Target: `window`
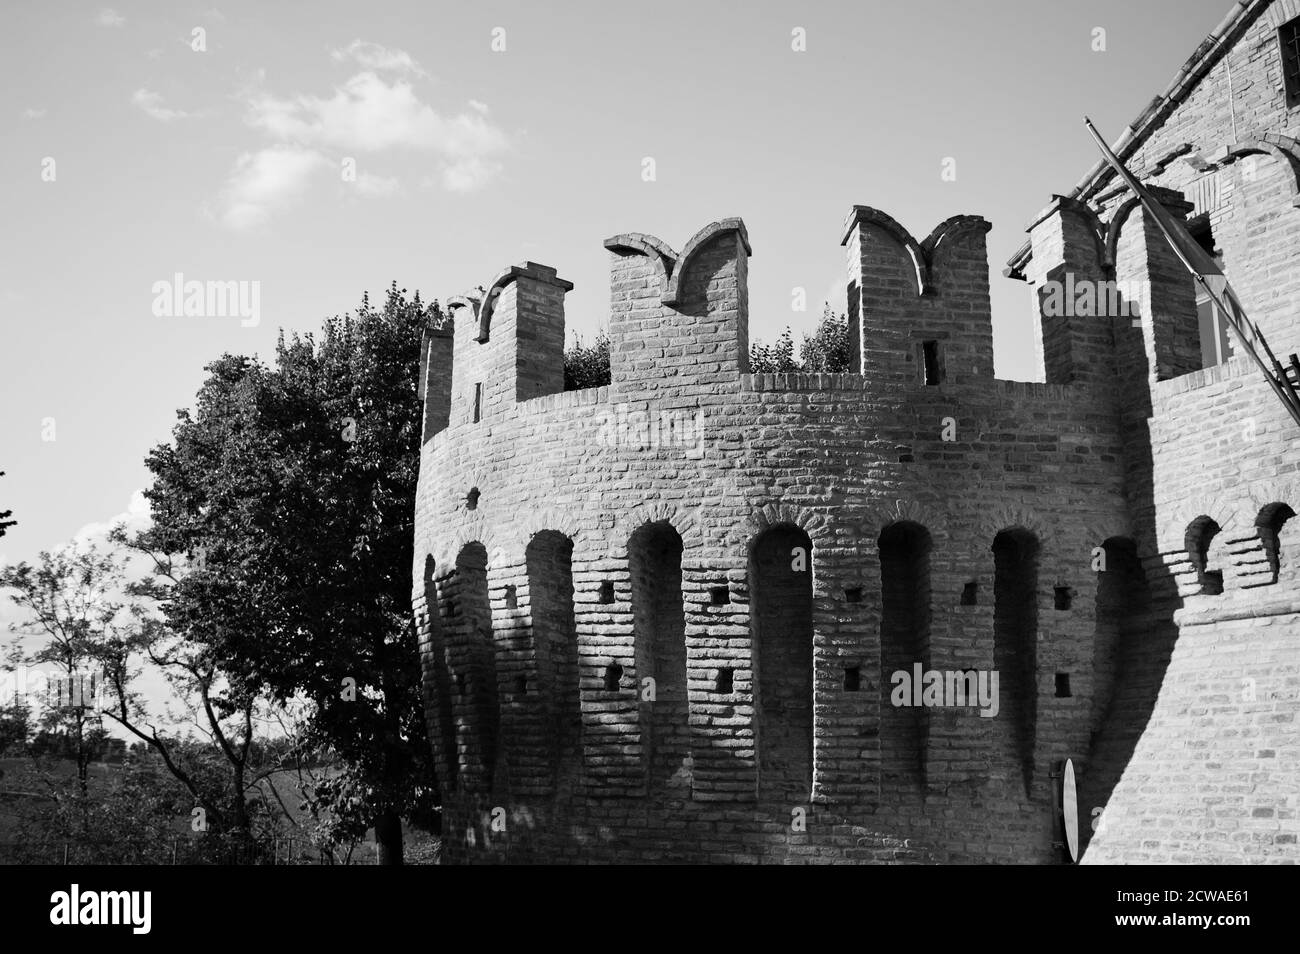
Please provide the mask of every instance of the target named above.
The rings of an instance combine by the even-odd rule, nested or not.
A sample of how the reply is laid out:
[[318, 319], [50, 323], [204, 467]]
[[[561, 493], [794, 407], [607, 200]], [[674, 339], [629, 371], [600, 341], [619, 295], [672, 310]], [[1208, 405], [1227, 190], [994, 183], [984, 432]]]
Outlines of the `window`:
[[1290, 108], [1300, 104], [1300, 18], [1295, 18], [1282, 26], [1278, 32], [1279, 45], [1285, 85], [1286, 105]]
[[1210, 517], [1201, 515], [1190, 524], [1186, 532], [1185, 547], [1193, 569], [1199, 593], [1207, 595], [1221, 595], [1223, 591], [1223, 571], [1209, 569], [1209, 552], [1211, 541], [1220, 531], [1220, 525]]
[[[1203, 367], [1210, 367], [1223, 363], [1234, 355], [1227, 322], [1223, 314], [1198, 284], [1196, 300]], [[1200, 227], [1192, 229], [1192, 236], [1206, 253], [1210, 256], [1219, 269], [1223, 269], [1223, 256], [1216, 246], [1212, 230], [1207, 222]]]
[[937, 385], [942, 382], [943, 371], [940, 359], [939, 341], [934, 340], [922, 341], [923, 379], [925, 385]]
[[482, 393], [482, 383], [476, 383], [474, 393], [473, 422], [478, 423], [481, 419]]

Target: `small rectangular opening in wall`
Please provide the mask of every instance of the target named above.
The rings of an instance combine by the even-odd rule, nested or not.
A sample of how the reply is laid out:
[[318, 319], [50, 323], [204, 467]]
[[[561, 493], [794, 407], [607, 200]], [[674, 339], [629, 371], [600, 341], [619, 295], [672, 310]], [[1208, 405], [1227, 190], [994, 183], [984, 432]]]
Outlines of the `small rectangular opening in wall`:
[[1054, 589], [1054, 605], [1056, 610], [1061, 611], [1071, 610], [1073, 590], [1068, 586], [1056, 586]]
[[860, 666], [845, 666], [844, 671], [843, 687], [845, 692], [858, 692], [860, 689]]
[[978, 604], [978, 581], [969, 581], [964, 585], [960, 600], [960, 605], [967, 606], [973, 606]]
[[506, 585], [504, 593], [506, 609], [517, 609], [517, 587], [514, 585]]
[[862, 602], [863, 591], [863, 587], [849, 587], [844, 590], [845, 596], [845, 601], [849, 603], [858, 603]]
[[711, 605], [717, 606], [730, 604], [729, 587], [725, 585], [711, 587], [709, 591]]
[[617, 663], [611, 663], [605, 667], [603, 684], [605, 691], [618, 691], [621, 685], [621, 681], [623, 674], [623, 667]]
[[731, 694], [733, 691], [733, 670], [729, 668], [720, 668], [717, 674], [715, 686], [716, 692], [722, 694]]
[[938, 385], [942, 379], [942, 369], [940, 359], [939, 341], [935, 340], [922, 341], [922, 360], [925, 385]]
[[523, 695], [527, 694], [527, 675], [520, 675], [515, 678], [515, 693], [519, 695]]
[[477, 423], [481, 420], [482, 392], [482, 382], [474, 384], [473, 422]]
[[1059, 698], [1072, 697], [1070, 686], [1070, 677], [1068, 673], [1061, 673], [1059, 672], [1055, 674], [1055, 696]]
[[903, 453], [899, 453], [897, 459], [899, 463], [910, 463], [914, 462], [914, 455], [908, 451]]
[[598, 602], [602, 604], [612, 604], [614, 601], [614, 587], [612, 581], [602, 581], [599, 586], [598, 595]]

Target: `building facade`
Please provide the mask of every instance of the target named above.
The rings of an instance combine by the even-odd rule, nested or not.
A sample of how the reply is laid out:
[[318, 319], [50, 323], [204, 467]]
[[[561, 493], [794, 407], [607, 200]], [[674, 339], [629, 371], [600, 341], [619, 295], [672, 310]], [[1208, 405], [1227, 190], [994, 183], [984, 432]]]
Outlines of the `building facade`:
[[[454, 330], [430, 332], [424, 349], [425, 428], [416, 516], [415, 610], [422, 651], [427, 720], [443, 790], [447, 861], [1067, 863], [1062, 811], [1065, 760], [1074, 767], [1084, 863], [1300, 861], [1300, 520], [1300, 432], [1257, 369], [1234, 349], [1213, 309], [1124, 185], [1100, 165], [1036, 216], [1007, 271], [1039, 294], [1044, 384], [994, 378], [985, 220], [956, 215], [919, 241], [882, 210], [855, 205], [842, 227], [853, 364], [848, 374], [755, 374], [748, 371], [748, 231], [738, 218], [708, 224], [680, 250], [639, 232], [609, 238], [611, 384], [586, 391], [563, 391], [564, 279], [531, 261], [505, 270], [483, 291], [450, 300]], [[1246, 307], [1279, 356], [1300, 348], [1300, 32], [1300, 1], [1239, 3], [1117, 144], [1122, 159], [1219, 259]]]

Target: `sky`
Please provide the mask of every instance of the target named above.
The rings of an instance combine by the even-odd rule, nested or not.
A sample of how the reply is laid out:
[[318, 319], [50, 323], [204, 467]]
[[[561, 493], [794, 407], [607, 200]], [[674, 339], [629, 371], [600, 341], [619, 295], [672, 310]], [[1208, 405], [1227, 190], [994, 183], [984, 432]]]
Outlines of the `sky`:
[[[678, 250], [704, 224], [732, 215], [745, 219], [754, 250], [749, 266], [751, 338], [811, 330], [826, 297], [843, 309], [842, 223], [852, 204], [876, 205], [921, 238], [954, 213], [988, 218], [998, 376], [1037, 380], [1028, 288], [1000, 275], [1032, 216], [1057, 192], [1068, 192], [1098, 156], [1080, 121], [1086, 112], [1112, 140], [1166, 84], [1229, 7], [1227, 0], [728, 2], [572, 2], [198, 3], [184, 2], [42, 3], [6, 2], [0, 40], [0, 471], [0, 507], [19, 521], [0, 541], [0, 561], [27, 560], [74, 537], [96, 538], [117, 516], [145, 520], [146, 452], [169, 437], [177, 408], [191, 406], [206, 365], [224, 352], [271, 355], [279, 329], [307, 332], [392, 283], [443, 301], [526, 259], [553, 266], [576, 286], [567, 299], [569, 328], [588, 337], [607, 320], [607, 236], [630, 231], [652, 232]], [[168, 317], [159, 287], [181, 273], [186, 281], [243, 283], [243, 314]], [[808, 311], [792, 312], [793, 289], [806, 289]], [[955, 159], [955, 180], [940, 177], [945, 159]], [[645, 158], [654, 158], [655, 181], [644, 181]]]

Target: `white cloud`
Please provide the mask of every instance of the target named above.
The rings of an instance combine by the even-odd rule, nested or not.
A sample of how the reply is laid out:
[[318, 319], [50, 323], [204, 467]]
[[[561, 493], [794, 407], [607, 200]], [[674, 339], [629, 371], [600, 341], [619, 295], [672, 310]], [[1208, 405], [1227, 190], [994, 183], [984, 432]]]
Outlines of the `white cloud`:
[[106, 27], [119, 27], [125, 24], [126, 19], [111, 8], [102, 8], [94, 20], [99, 26]]
[[249, 123], [278, 139], [328, 145], [350, 150], [375, 151], [398, 147], [438, 152], [453, 160], [494, 154], [504, 151], [508, 141], [504, 133], [481, 116], [462, 113], [446, 118], [418, 99], [408, 82], [397, 80], [390, 85], [372, 72], [362, 72], [351, 78], [328, 99], [305, 95], [284, 99], [262, 95], [254, 98], [250, 105]]
[[75, 533], [69, 545], [76, 546], [95, 543], [105, 548], [109, 531], [115, 526], [123, 525], [129, 533], [145, 529], [151, 521], [150, 506], [142, 490], [135, 490], [125, 510], [106, 521], [93, 522], [86, 524]]
[[29, 108], [24, 109], [21, 114], [23, 120], [34, 120], [44, 118], [47, 114], [47, 110], [43, 108]]
[[475, 158], [471, 158], [454, 162], [442, 171], [442, 186], [451, 192], [468, 192], [477, 190], [483, 187], [501, 171], [501, 163]]
[[370, 198], [384, 198], [394, 196], [400, 192], [400, 183], [396, 177], [384, 177], [365, 172], [361, 172], [354, 184], [356, 190], [360, 195]]
[[467, 102], [469, 106], [481, 114], [486, 115], [490, 108], [484, 103], [475, 99], [471, 99]]
[[274, 215], [298, 202], [308, 189], [313, 176], [331, 165], [323, 155], [313, 149], [287, 145], [278, 145], [252, 153], [245, 153], [237, 159], [221, 198], [220, 221], [229, 228], [236, 230], [248, 230], [264, 224]]
[[134, 91], [131, 102], [153, 119], [164, 122], [187, 117], [189, 114], [183, 111], [169, 108], [162, 105], [162, 96], [158, 93], [142, 88]]
[[[239, 94], [247, 106], [246, 122], [278, 143], [238, 158], [214, 216], [228, 227], [239, 230], [257, 227], [302, 197], [315, 173], [333, 165], [328, 154], [351, 156], [401, 149], [433, 155], [438, 160], [420, 185], [436, 181], [448, 191], [465, 192], [483, 187], [502, 171], [501, 157], [511, 145], [505, 132], [485, 117], [487, 107], [481, 102], [453, 115], [443, 115], [419, 98], [407, 80], [382, 78], [371, 69], [356, 74], [326, 97], [302, 94], [279, 98], [260, 89], [265, 74], [258, 73]], [[383, 60], [395, 69], [418, 70], [404, 53], [356, 41], [345, 50], [334, 52], [335, 58]], [[398, 178], [363, 172], [353, 185], [357, 194], [371, 199], [401, 194]]]
[[410, 74], [422, 78], [429, 78], [429, 74], [419, 65], [409, 53], [399, 49], [388, 48], [376, 43], [355, 39], [346, 47], [331, 51], [331, 58], [336, 62], [351, 60], [368, 70], [385, 71]]

